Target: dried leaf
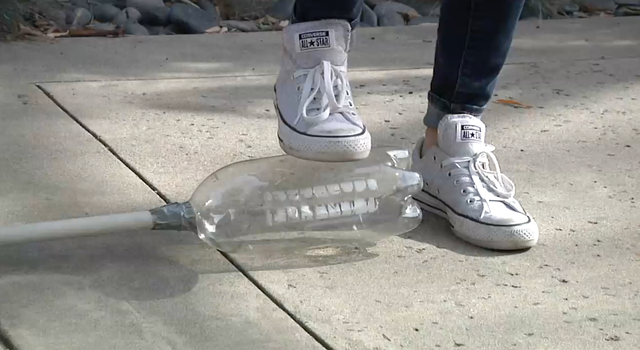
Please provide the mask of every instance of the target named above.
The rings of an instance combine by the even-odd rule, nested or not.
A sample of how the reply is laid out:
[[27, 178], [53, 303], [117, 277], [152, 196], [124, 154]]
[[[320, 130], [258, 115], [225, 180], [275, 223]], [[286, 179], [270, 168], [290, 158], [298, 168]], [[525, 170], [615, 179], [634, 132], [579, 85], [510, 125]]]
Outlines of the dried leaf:
[[217, 26], [210, 28], [206, 30], [205, 29], [205, 33], [210, 34], [219, 33], [221, 32], [223, 27]]
[[413, 10], [414, 11], [404, 12], [398, 12], [403, 18], [406, 21], [404, 22], [408, 22], [416, 18], [422, 17], [417, 11]]
[[28, 27], [21, 24], [19, 24], [19, 34], [23, 35], [32, 36], [36, 36], [41, 37], [45, 36], [43, 33], [31, 27]]
[[68, 31], [68, 36], [71, 37], [122, 37], [125, 33], [124, 28], [120, 28], [113, 30], [99, 30], [88, 28], [83, 29], [72, 29]]
[[271, 16], [269, 15], [264, 15], [266, 16], [256, 19], [255, 22], [256, 24], [265, 26], [269, 26], [280, 23], [282, 21]]
[[65, 31], [67, 32], [52, 32], [47, 34], [48, 37], [53, 38], [64, 37], [69, 36], [69, 31]]
[[532, 106], [528, 105], [526, 105], [517, 101], [508, 99], [499, 99], [495, 101], [495, 103], [505, 105], [510, 106], [514, 108], [521, 108], [528, 109], [533, 108]]
[[274, 24], [279, 22], [280, 20], [269, 15], [265, 15], [264, 20], [269, 24]]
[[52, 22], [43, 18], [39, 18], [35, 21], [34, 25], [39, 28], [42, 27], [47, 27], [53, 24], [54, 25]]

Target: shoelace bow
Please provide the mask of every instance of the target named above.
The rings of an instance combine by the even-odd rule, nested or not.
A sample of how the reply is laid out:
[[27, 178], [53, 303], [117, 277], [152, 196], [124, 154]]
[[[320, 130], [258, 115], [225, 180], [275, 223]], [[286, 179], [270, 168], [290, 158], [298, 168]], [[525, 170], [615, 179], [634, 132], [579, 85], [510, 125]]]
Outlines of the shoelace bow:
[[[302, 89], [297, 118], [293, 123], [296, 124], [303, 118], [309, 123], [314, 124], [327, 119], [331, 114], [342, 113], [349, 121], [348, 117], [355, 116], [355, 107], [347, 102], [348, 90], [347, 86], [346, 67], [334, 66], [328, 61], [324, 61], [313, 69], [301, 69], [294, 72], [293, 77], [307, 76]], [[309, 115], [308, 110], [315, 112]]]
[[[471, 192], [475, 189], [483, 205], [482, 217], [490, 212], [489, 200], [501, 200], [511, 204], [513, 198], [515, 194], [515, 185], [506, 175], [502, 174], [497, 160], [493, 153], [495, 146], [487, 145], [485, 150], [479, 152], [472, 157], [456, 157], [450, 158], [442, 162], [443, 167], [454, 164], [455, 168], [450, 171], [452, 176], [457, 175], [456, 181], [473, 183], [474, 187], [462, 189]], [[492, 165], [496, 170], [491, 170]]]

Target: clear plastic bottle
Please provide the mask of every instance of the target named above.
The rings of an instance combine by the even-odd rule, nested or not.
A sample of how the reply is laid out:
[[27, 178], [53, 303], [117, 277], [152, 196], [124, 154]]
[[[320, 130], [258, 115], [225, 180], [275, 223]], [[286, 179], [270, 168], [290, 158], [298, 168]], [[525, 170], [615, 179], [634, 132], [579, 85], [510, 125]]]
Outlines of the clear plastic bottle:
[[314, 162], [285, 155], [239, 162], [220, 169], [204, 180], [194, 192], [189, 202], [193, 208], [199, 237], [207, 243], [223, 251], [234, 253], [251, 252], [258, 245], [268, 242], [275, 243], [285, 250], [288, 240], [299, 247], [301, 241], [308, 240], [310, 246], [322, 241], [375, 241], [412, 230], [420, 224], [422, 217], [421, 210], [410, 196], [422, 188], [422, 179], [419, 174], [409, 171], [410, 153], [406, 150], [385, 147], [373, 149], [367, 159], [354, 162]]

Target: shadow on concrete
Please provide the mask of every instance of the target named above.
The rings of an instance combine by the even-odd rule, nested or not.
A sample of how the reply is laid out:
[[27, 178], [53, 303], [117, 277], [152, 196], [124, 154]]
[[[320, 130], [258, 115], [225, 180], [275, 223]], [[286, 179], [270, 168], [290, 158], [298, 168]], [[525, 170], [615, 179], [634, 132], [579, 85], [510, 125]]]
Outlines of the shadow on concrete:
[[431, 213], [423, 212], [423, 220], [420, 226], [415, 229], [399, 236], [402, 238], [422, 243], [428, 244], [437, 248], [448, 250], [454, 253], [462, 255], [482, 257], [490, 257], [512, 255], [521, 253], [526, 251], [498, 251], [481, 248], [468, 243], [459, 238], [453, 233], [447, 220]]
[[[93, 289], [110, 298], [127, 301], [148, 301], [170, 299], [189, 292], [197, 285], [201, 276], [239, 272], [217, 250], [200, 241], [194, 234], [173, 232], [132, 232], [105, 236], [32, 243], [0, 247], [0, 277], [28, 275], [64, 275], [83, 278], [87, 287]], [[323, 240], [311, 241], [307, 239], [303, 241], [268, 242], [261, 245], [254, 244], [254, 253], [229, 254], [240, 263], [245, 271], [254, 271], [297, 269], [344, 264], [371, 259], [378, 257], [367, 250], [375, 245], [367, 242], [347, 242]]]
[[[127, 234], [115, 234], [111, 236], [61, 240], [53, 242], [41, 242], [1, 247], [0, 252], [0, 276], [40, 275], [45, 274], [81, 277], [86, 281], [86, 286], [114, 299], [132, 301], [145, 301], [172, 298], [188, 292], [198, 283], [199, 275], [195, 270], [171, 259], [161, 253], [162, 247], [185, 242], [178, 237], [167, 235], [160, 236], [142, 232], [135, 232]], [[218, 266], [227, 272], [235, 270], [219, 258]]]

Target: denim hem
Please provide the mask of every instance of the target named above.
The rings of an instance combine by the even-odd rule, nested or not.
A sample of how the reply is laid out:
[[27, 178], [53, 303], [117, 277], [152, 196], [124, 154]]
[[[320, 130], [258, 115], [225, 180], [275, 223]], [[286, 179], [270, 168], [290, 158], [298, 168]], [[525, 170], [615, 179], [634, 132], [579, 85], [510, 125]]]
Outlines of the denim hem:
[[480, 119], [486, 107], [481, 107], [469, 105], [451, 103], [443, 99], [431, 92], [428, 92], [428, 102], [429, 100], [427, 111], [423, 119], [424, 125], [430, 128], [437, 128], [440, 122], [446, 115], [455, 114], [468, 114]]

